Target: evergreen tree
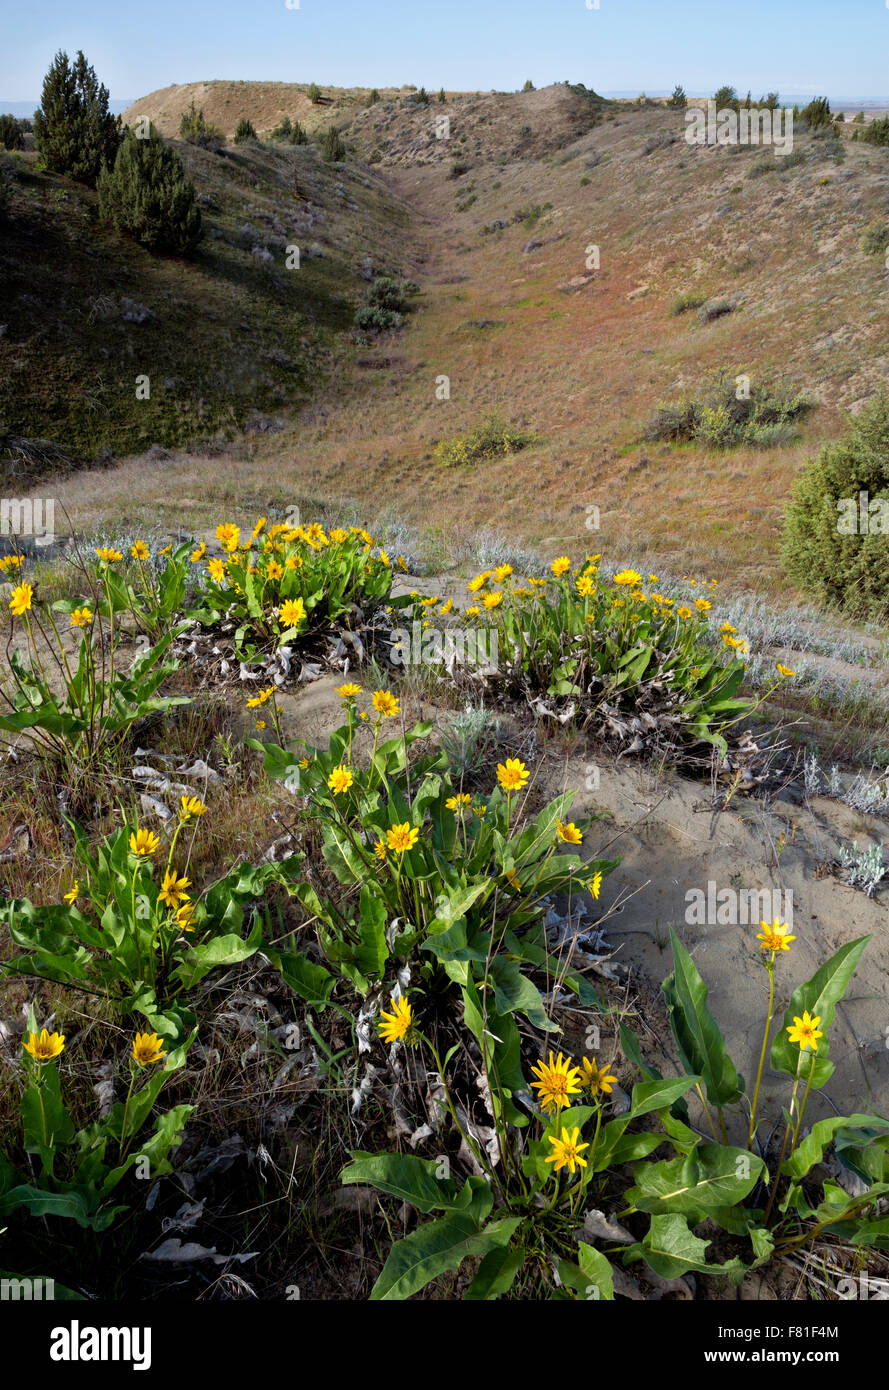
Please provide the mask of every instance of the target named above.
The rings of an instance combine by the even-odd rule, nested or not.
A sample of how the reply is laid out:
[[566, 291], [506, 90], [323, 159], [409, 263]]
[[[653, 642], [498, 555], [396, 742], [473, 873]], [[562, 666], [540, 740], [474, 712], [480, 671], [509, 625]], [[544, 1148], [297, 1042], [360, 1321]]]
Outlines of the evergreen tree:
[[440, 104], [445, 104], [447, 100], [445, 90], [442, 86], [438, 96], [438, 100]]
[[108, 111], [108, 90], [98, 82], [94, 69], [88, 64], [81, 50], [70, 67], [67, 54], [59, 50], [44, 80], [40, 108], [34, 116], [35, 142], [45, 168], [87, 183], [94, 183], [104, 163], [112, 164], [121, 139], [121, 121]]
[[524, 92], [531, 91], [535, 90], [534, 84], [530, 78], [524, 84], [522, 90]]
[[669, 100], [669, 105], [674, 108], [682, 109], [687, 106], [687, 97], [681, 84], [677, 84]]
[[11, 114], [0, 115], [0, 144], [7, 150], [14, 150], [21, 149], [23, 145], [23, 133], [21, 123]]
[[257, 133], [253, 125], [249, 119], [242, 117], [238, 123], [234, 137], [234, 144], [241, 144], [257, 140]]
[[118, 231], [152, 250], [187, 256], [195, 247], [202, 236], [202, 223], [193, 183], [188, 179], [179, 156], [173, 148], [166, 145], [152, 125], [148, 139], [139, 139], [132, 130], [127, 129], [112, 168], [104, 167], [97, 184], [100, 217]]
[[346, 153], [346, 149], [335, 126], [330, 126], [323, 136], [321, 146], [322, 155], [325, 161], [332, 163], [344, 160]]
[[319, 104], [321, 99], [321, 92], [318, 86], [314, 82], [309, 85], [307, 92], [308, 98], [312, 104]]

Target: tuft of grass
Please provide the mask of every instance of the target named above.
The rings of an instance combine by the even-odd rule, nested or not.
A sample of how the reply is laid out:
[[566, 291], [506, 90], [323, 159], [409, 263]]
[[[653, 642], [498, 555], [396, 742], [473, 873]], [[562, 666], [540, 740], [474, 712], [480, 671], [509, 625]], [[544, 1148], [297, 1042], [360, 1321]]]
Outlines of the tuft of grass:
[[440, 440], [435, 449], [435, 458], [441, 463], [451, 467], [482, 462], [494, 458], [508, 456], [539, 443], [538, 437], [530, 432], [508, 426], [495, 415], [491, 415], [472, 431], [449, 440]]

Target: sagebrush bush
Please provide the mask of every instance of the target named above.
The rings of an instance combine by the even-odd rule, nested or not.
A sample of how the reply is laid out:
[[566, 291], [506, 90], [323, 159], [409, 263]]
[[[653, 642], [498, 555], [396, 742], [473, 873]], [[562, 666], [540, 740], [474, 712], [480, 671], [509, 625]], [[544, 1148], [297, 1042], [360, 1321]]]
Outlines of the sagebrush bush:
[[889, 530], [889, 394], [882, 392], [851, 422], [843, 438], [824, 447], [796, 480], [784, 527], [783, 558], [788, 575], [825, 602], [837, 603], [851, 611], [878, 617], [885, 616], [889, 602], [889, 566], [887, 562], [887, 534]]
[[108, 111], [109, 90], [99, 83], [94, 70], [87, 62], [82, 51], [78, 53], [73, 65], [69, 65], [67, 54], [61, 51], [56, 56], [44, 80], [40, 108], [34, 116], [35, 143], [43, 165], [48, 170], [88, 183], [94, 183], [104, 163], [112, 163], [121, 139], [121, 120]]
[[868, 225], [861, 237], [860, 247], [864, 253], [870, 255], [881, 255], [889, 246], [889, 225], [876, 219]]
[[149, 139], [141, 139], [128, 129], [115, 159], [113, 168], [104, 168], [97, 184], [100, 216], [117, 230], [151, 250], [188, 255], [202, 238], [202, 221], [193, 184], [187, 177], [177, 152], [166, 144], [152, 126]]
[[206, 121], [202, 109], [196, 110], [193, 98], [189, 110], [182, 113], [180, 120], [179, 137], [189, 143], [214, 151], [220, 149], [225, 143], [223, 134], [220, 128]]
[[537, 436], [530, 432], [506, 425], [495, 415], [491, 415], [473, 430], [452, 440], [441, 440], [435, 448], [437, 461], [450, 467], [480, 462], [489, 459], [511, 455], [538, 442]]
[[870, 122], [860, 138], [868, 143], [883, 146], [889, 146], [889, 115]]
[[707, 296], [696, 292], [687, 292], [675, 296], [671, 303], [669, 311], [671, 317], [679, 316], [690, 310], [697, 309], [706, 302]]
[[713, 448], [726, 448], [744, 444], [755, 447], [768, 447], [792, 441], [797, 435], [792, 423], [810, 407], [808, 399], [801, 394], [775, 389], [768, 383], [749, 384], [749, 396], [743, 393], [735, 376], [725, 370], [710, 375], [704, 390], [696, 400], [686, 397], [675, 403], [663, 403], [658, 406], [641, 436], [644, 441], [694, 442]]

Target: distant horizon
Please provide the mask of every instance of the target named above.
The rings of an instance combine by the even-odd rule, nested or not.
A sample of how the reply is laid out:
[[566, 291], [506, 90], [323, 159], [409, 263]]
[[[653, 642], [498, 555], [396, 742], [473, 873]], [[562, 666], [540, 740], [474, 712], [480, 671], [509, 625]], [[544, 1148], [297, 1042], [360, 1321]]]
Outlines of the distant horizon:
[[[826, 95], [833, 108], [856, 106], [861, 108], [889, 106], [889, 96], [835, 96], [828, 92], [797, 92], [779, 93], [779, 101], [783, 106], [805, 105], [816, 95]], [[109, 97], [109, 110], [116, 115], [121, 114], [136, 102], [142, 100], [153, 92], [172, 86], [187, 86], [202, 83], [222, 82], [279, 83], [283, 85], [308, 85], [300, 82], [284, 82], [280, 79], [244, 79], [224, 78], [195, 78], [190, 82], [170, 83], [150, 89], [139, 96], [124, 98]], [[8, 101], [0, 96], [0, 114], [9, 114], [21, 118], [30, 118], [40, 105], [40, 99]], [[642, 89], [595, 89], [600, 96], [611, 99], [633, 99], [643, 94]], [[644, 94], [651, 98], [670, 97], [674, 88], [665, 89], [649, 88]], [[698, 90], [686, 90], [686, 96], [693, 100], [711, 99], [714, 93]], [[501, 89], [453, 89], [463, 94], [489, 95]], [[344, 90], [334, 83], [318, 83], [323, 89]], [[540, 84], [541, 88], [560, 84], [554, 82]], [[373, 90], [373, 83], [364, 84], [366, 90]], [[765, 93], [752, 93], [754, 101]], [[739, 95], [746, 98], [746, 90], [742, 93], [739, 87]], [[408, 84], [404, 84], [396, 90], [404, 90]], [[518, 92], [522, 88], [514, 88], [512, 92]]]

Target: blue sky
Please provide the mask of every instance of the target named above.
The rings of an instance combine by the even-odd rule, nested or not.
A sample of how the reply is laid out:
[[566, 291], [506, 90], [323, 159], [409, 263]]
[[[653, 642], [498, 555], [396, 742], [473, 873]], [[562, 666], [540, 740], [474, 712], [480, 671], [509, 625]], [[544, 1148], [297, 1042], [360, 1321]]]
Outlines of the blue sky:
[[422, 84], [430, 88], [515, 90], [529, 77], [539, 86], [566, 79], [612, 93], [669, 90], [679, 80], [689, 93], [708, 93], [725, 81], [757, 95], [773, 88], [786, 95], [827, 94], [837, 98], [889, 96], [889, 5], [886, 0], [601, 0], [598, 9], [587, 8], [587, 0], [306, 0], [291, 10], [285, 0], [152, 0], [148, 5], [114, 0], [45, 0], [13, 6], [5, 20], [0, 65], [0, 102], [38, 99], [43, 76], [57, 48], [83, 49], [115, 99], [133, 98], [165, 85], [217, 78], [307, 82], [343, 86]]

